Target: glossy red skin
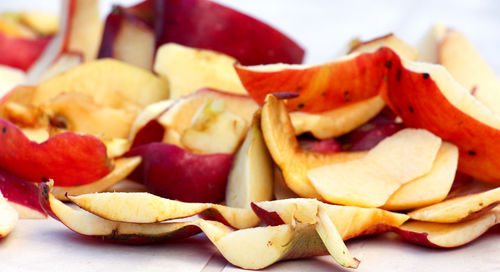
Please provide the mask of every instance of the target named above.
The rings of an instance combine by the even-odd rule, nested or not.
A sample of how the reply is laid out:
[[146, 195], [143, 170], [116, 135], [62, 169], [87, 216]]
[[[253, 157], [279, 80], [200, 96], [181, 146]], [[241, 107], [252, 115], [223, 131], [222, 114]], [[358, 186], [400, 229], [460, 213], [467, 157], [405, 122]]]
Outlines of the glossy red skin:
[[148, 191], [159, 196], [171, 199], [187, 202], [216, 203], [224, 201], [227, 180], [234, 156], [231, 154], [217, 154], [201, 155], [195, 154], [174, 145], [163, 143], [152, 143], [132, 149], [126, 156], [134, 156], [138, 155], [142, 156], [143, 161], [138, 170], [134, 175], [138, 176], [143, 175], [142, 180]]
[[[114, 231], [112, 234], [103, 236], [101, 235], [88, 235], [82, 234], [82, 235], [100, 240], [108, 241], [126, 244], [148, 244], [160, 242], [177, 240], [189, 237], [197, 234], [201, 232], [201, 229], [195, 225], [188, 225], [185, 227], [175, 231], [154, 236], [134, 235], [136, 234], [128, 235], [124, 235]], [[40, 205], [47, 214], [56, 220], [61, 221], [57, 215], [54, 212], [51, 207], [49, 199], [50, 187], [47, 183], [43, 182], [38, 184], [37, 194]], [[70, 229], [78, 233], [77, 231], [65, 225]], [[89, 222], [90, 225], [93, 222]]]
[[296, 43], [286, 36], [270, 26], [242, 13], [219, 4], [206, 0], [154, 0], [155, 27], [157, 46], [171, 42], [177, 43], [187, 46], [212, 50], [224, 53], [235, 58], [244, 65], [251, 65], [275, 63], [302, 63], [305, 51]]
[[33, 39], [28, 39], [16, 37], [12, 37], [0, 32], [0, 52], [2, 52], [0, 55], [0, 64], [20, 69], [26, 72], [32, 65], [40, 56], [52, 38], [48, 37]]
[[334, 152], [338, 152], [342, 151], [342, 147], [336, 139], [332, 138], [323, 140], [309, 139], [303, 139], [299, 138], [298, 140], [299, 146], [302, 150], [314, 152], [321, 152], [325, 153]]
[[122, 13], [118, 12], [115, 6], [112, 11], [106, 18], [102, 38], [101, 44], [98, 53], [98, 58], [112, 58], [114, 55], [114, 47], [113, 49], [114, 42], [120, 30], [123, 18]]
[[389, 49], [385, 48], [379, 51], [388, 52], [387, 60], [391, 62], [391, 68], [388, 72], [388, 86], [382, 94], [389, 107], [400, 116], [407, 127], [420, 128], [426, 129], [445, 140], [453, 143], [459, 147], [459, 156], [458, 170], [473, 177], [486, 181], [500, 184], [500, 145], [496, 143], [500, 138], [500, 130], [486, 125], [466, 114], [454, 106], [446, 99], [432, 79], [432, 75], [413, 72], [406, 69], [397, 55]]
[[80, 135], [75, 133], [69, 132], [58, 134], [50, 138], [46, 141], [40, 144], [31, 141], [20, 131], [18, 127], [8, 121], [0, 118], [0, 167], [13, 174], [23, 179], [34, 182], [39, 182], [53, 179], [56, 186], [75, 186], [90, 183], [99, 179], [108, 174], [112, 167], [107, 157], [105, 145], [96, 137], [88, 135]]
[[157, 119], [153, 119], [141, 128], [139, 129], [134, 138], [133, 141], [131, 148], [132, 148], [154, 142], [161, 142], [163, 138], [165, 131], [165, 127], [158, 122]]
[[290, 111], [300, 111], [314, 113], [327, 111], [376, 96], [385, 86], [384, 76], [387, 72], [385, 66], [387, 54], [384, 50], [362, 54], [355, 58], [339, 62], [333, 62], [301, 69], [287, 69], [269, 72], [252, 70], [242, 66], [234, 66], [242, 83], [250, 95], [257, 103], [262, 104], [267, 94], [279, 91], [299, 94], [299, 97], [289, 100], [286, 107]]
[[45, 213], [40, 205], [39, 198], [39, 192], [37, 186], [33, 183], [17, 177], [0, 168], [0, 191], [3, 195], [9, 201], [26, 207], [36, 211], [44, 215]]
[[251, 207], [254, 212], [259, 218], [259, 219], [267, 225], [272, 226], [276, 226], [280, 225], [285, 224], [285, 222], [280, 216], [277, 212], [270, 212], [262, 208], [257, 204], [253, 202], [252, 201], [251, 206]]

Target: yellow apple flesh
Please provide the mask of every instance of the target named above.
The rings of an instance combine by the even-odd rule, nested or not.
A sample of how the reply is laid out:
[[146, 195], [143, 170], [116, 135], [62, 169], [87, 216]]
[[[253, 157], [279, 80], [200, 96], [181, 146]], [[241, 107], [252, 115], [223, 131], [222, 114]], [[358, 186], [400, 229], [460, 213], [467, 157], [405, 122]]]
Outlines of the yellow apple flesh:
[[317, 192], [327, 201], [331, 203], [364, 207], [379, 207], [386, 203], [391, 195], [404, 184], [429, 172], [431, 169], [441, 144], [441, 139], [426, 130], [404, 129], [385, 139], [367, 153], [363, 158], [342, 163], [336, 163], [309, 170], [307, 175]]
[[154, 71], [171, 83], [171, 98], [178, 98], [193, 93], [202, 88], [212, 88], [232, 93], [243, 94], [247, 94], [245, 89], [242, 85], [233, 67], [236, 62], [235, 59], [225, 54], [209, 50], [192, 48], [172, 43], [168, 43], [158, 48], [154, 66]]

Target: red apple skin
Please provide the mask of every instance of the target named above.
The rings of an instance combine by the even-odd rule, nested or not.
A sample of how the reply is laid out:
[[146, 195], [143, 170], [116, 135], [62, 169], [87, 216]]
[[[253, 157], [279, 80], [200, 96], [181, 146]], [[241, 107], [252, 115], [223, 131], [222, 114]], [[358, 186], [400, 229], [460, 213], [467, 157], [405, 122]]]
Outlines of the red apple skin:
[[163, 143], [150, 143], [150, 144], [139, 146], [131, 150], [126, 156], [134, 156], [138, 155], [142, 156], [143, 161], [138, 170], [134, 175], [137, 176], [143, 175], [142, 180], [148, 191], [161, 197], [188, 202], [217, 203], [224, 200], [227, 180], [234, 156], [231, 154], [216, 154], [202, 155], [194, 154], [174, 145]]
[[0, 64], [9, 66], [20, 69], [26, 72], [31, 66], [40, 56], [52, 38], [48, 37], [33, 39], [28, 39], [16, 37], [11, 37], [1, 32], [0, 33], [0, 52], [3, 52], [0, 55]]
[[429, 233], [422, 233], [407, 231], [398, 228], [394, 228], [393, 231], [397, 233], [403, 237], [406, 240], [412, 243], [423, 246], [427, 247], [436, 248], [446, 248], [439, 245], [433, 243], [429, 241], [427, 237]]
[[124, 11], [127, 15], [132, 16], [141, 20], [145, 23], [151, 27], [153, 27], [154, 23], [154, 0], [146, 0], [134, 5], [129, 7], [123, 8]]
[[16, 203], [36, 211], [45, 216], [45, 213], [40, 204], [39, 199], [39, 193], [38, 189], [36, 185], [23, 179], [17, 177], [0, 168], [0, 190], [5, 198], [10, 202]]
[[251, 207], [254, 212], [259, 218], [261, 221], [267, 225], [272, 226], [276, 226], [281, 225], [286, 223], [284, 221], [277, 212], [270, 212], [260, 207], [252, 201], [251, 206]]
[[304, 50], [292, 40], [275, 29], [249, 16], [214, 2], [206, 0], [154, 0], [155, 27], [157, 46], [167, 43], [172, 42], [187, 46], [212, 50], [224, 53], [235, 58], [244, 65], [251, 65], [275, 63], [288, 63], [293, 64], [303, 62]]
[[165, 127], [160, 124], [157, 120], [158, 119], [154, 119], [150, 121], [140, 129], [139, 129], [134, 138], [132, 144], [132, 148], [154, 142], [161, 142], [163, 138], [165, 131]]
[[384, 77], [386, 73], [385, 61], [387, 60], [387, 53], [383, 51], [378, 52], [361, 54], [355, 58], [338, 62], [333, 62], [301, 69], [287, 69], [269, 72], [252, 70], [240, 65], [234, 66], [243, 85], [247, 90], [249, 94], [257, 103], [262, 104], [267, 94], [279, 91], [299, 94], [299, 97], [289, 100], [286, 107], [290, 111], [300, 111], [314, 113], [327, 111], [376, 96], [382, 89], [386, 87]]
[[[106, 242], [113, 242], [127, 244], [148, 244], [183, 239], [197, 234], [201, 232], [201, 229], [195, 225], [189, 225], [172, 232], [152, 237], [140, 235], [126, 235], [120, 234], [116, 231], [109, 235], [90, 235], [81, 234], [87, 237]], [[50, 187], [48, 183], [44, 182], [38, 184], [37, 192], [40, 205], [45, 212], [51, 217], [59, 221], [64, 224], [52, 209], [50, 201], [49, 202]], [[78, 231], [73, 229], [65, 224], [66, 227], [80, 234]]]
[[459, 157], [458, 170], [473, 177], [486, 181], [500, 184], [500, 156], [500, 145], [495, 144], [500, 138], [500, 130], [494, 128], [484, 124], [463, 112], [450, 103], [441, 92], [436, 84], [432, 79], [432, 75], [413, 72], [406, 69], [397, 55], [388, 48], [383, 48], [380, 52], [385, 52], [387, 60], [392, 62], [387, 76], [388, 86], [382, 94], [389, 107], [400, 116], [407, 127], [426, 129], [445, 140], [453, 143], [459, 147]]
[[116, 38], [120, 30], [123, 18], [122, 14], [118, 11], [120, 7], [113, 7], [113, 9], [106, 18], [103, 33], [102, 39], [98, 54], [98, 58], [112, 58], [114, 54], [113, 45]]
[[[373, 52], [361, 54], [353, 59], [300, 69], [288, 69], [272, 72], [256, 71], [240, 66], [235, 67], [243, 84], [253, 98], [258, 102], [262, 103], [267, 93], [271, 93], [278, 89], [284, 92], [295, 92], [301, 94], [297, 98], [289, 100], [287, 106], [288, 110], [299, 110], [313, 112], [319, 112], [331, 109], [380, 94], [386, 103], [397, 115], [401, 117], [405, 126], [412, 128], [421, 128], [426, 129], [443, 139], [458, 146], [460, 155], [459, 160], [458, 170], [475, 178], [500, 185], [500, 145], [495, 144], [500, 138], [500, 130], [484, 124], [463, 112], [449, 102], [433, 80], [431, 74], [413, 72], [405, 68], [396, 53], [387, 47], [383, 47]], [[347, 100], [344, 93], [346, 89], [350, 91]]]
[[86, 184], [97, 180], [103, 177], [109, 173], [111, 169], [111, 164], [107, 157], [105, 145], [96, 137], [88, 135], [80, 135], [75, 133], [69, 132], [58, 134], [50, 138], [46, 141], [40, 144], [30, 141], [22, 132], [18, 127], [6, 120], [0, 118], [0, 167], [22, 179], [34, 182], [39, 182], [53, 179], [56, 186], [73, 186]]

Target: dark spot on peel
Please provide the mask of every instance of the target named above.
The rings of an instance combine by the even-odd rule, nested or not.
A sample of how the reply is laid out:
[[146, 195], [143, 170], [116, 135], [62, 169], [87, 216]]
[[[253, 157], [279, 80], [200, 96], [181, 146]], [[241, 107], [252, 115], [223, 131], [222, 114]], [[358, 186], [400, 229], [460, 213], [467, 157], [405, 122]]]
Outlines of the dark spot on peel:
[[402, 73], [401, 69], [398, 69], [396, 76], [396, 79], [399, 83], [401, 80]]
[[345, 92], [344, 90], [344, 94], [343, 92], [345, 102], [351, 101], [350, 100], [350, 92], [351, 91], [347, 90]]
[[7, 128], [5, 127], [2, 128], [2, 132], [4, 135], [7, 131]]
[[475, 156], [476, 155], [476, 151], [472, 150], [469, 150], [468, 153], [470, 156]]
[[321, 94], [321, 96], [324, 96], [322, 97], [326, 96], [326, 92], [323, 91]]
[[392, 67], [392, 62], [389, 60], [385, 62], [385, 66], [387, 69], [391, 69]]
[[301, 86], [297, 86], [296, 88], [296, 92], [298, 92], [302, 91], [303, 88]]
[[473, 86], [473, 87], [470, 92], [472, 96], [475, 96], [477, 90], [477, 86]]
[[299, 105], [298, 103], [298, 108], [301, 109], [305, 107], [304, 103], [300, 103]]
[[428, 79], [429, 78], [429, 74], [427, 73], [423, 73], [422, 76], [424, 79]]
[[414, 110], [412, 106], [409, 106], [408, 108], [411, 113], [414, 113]]
[[66, 129], [68, 128], [68, 125], [66, 120], [67, 119], [62, 116], [57, 115], [50, 118], [49, 121], [51, 125], [57, 128]]

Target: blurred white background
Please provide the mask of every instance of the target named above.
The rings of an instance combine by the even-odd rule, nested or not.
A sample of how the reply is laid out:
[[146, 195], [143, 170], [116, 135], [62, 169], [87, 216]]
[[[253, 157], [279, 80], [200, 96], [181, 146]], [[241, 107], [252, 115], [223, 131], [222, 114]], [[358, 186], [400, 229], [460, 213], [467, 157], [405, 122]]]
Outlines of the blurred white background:
[[[321, 0], [215, 0], [265, 21], [289, 35], [307, 50], [305, 63], [321, 63], [329, 60], [341, 53], [352, 38], [359, 37], [363, 39], [369, 39], [392, 32], [404, 40], [415, 45], [433, 23], [440, 22], [464, 32], [499, 75], [500, 73], [500, 57], [497, 52], [500, 47], [500, 1], [492, 0], [454, 0], [437, 1], [431, 0], [413, 0], [409, 1], [391, 0], [376, 1], [364, 0], [343, 1]], [[16, 1], [1, 1], [0, 10], [31, 9], [41, 9], [58, 12], [59, 0], [40, 1], [18, 0]], [[140, 1], [134, 0], [101, 0], [101, 13], [104, 19], [112, 4], [118, 4], [129, 5]]]

